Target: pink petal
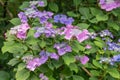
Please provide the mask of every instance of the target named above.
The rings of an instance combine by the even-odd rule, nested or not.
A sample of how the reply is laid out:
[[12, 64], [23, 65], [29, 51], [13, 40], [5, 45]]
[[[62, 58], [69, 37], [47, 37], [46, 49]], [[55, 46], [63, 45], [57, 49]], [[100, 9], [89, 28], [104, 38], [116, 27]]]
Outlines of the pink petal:
[[76, 37], [79, 42], [82, 42], [90, 37], [88, 36], [89, 34], [88, 30], [83, 30], [83, 32], [76, 36]]

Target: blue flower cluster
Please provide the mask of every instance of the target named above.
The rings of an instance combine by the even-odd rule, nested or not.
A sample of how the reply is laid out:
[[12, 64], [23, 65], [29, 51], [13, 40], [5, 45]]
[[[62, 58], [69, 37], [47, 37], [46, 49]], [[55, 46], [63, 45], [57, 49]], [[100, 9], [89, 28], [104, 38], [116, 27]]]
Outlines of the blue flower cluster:
[[54, 22], [57, 23], [61, 23], [67, 25], [69, 25], [73, 23], [74, 21], [75, 20], [71, 17], [66, 17], [68, 16], [61, 14], [57, 14], [59, 15], [55, 15], [54, 18]]
[[43, 27], [35, 27], [36, 33], [35, 31], [34, 37], [37, 38], [41, 36], [43, 33], [47, 38], [50, 37], [55, 37], [56, 33], [55, 29], [51, 27], [53, 27], [54, 26], [50, 23], [45, 23], [45, 26]]
[[108, 47], [108, 50], [117, 51], [115, 52], [120, 52], [120, 44], [116, 44], [118, 43], [108, 41], [107, 43]]
[[103, 57], [100, 59], [100, 63], [111, 63], [109, 64], [113, 65], [117, 62], [120, 62], [120, 54], [116, 55], [111, 58]]
[[100, 37], [104, 37], [109, 36], [111, 38], [113, 38], [113, 34], [108, 30], [104, 30], [99, 33]]

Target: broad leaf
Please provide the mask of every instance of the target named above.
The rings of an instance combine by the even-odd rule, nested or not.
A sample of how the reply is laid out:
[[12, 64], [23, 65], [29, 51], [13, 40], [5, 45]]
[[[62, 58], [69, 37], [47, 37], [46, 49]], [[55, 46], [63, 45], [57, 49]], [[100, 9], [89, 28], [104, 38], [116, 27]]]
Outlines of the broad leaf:
[[2, 71], [0, 71], [0, 80], [10, 80], [10, 76], [8, 72]]
[[120, 79], [120, 72], [115, 68], [111, 69], [108, 69], [107, 71], [112, 77]]
[[24, 69], [20, 71], [17, 71], [16, 75], [15, 76], [16, 80], [28, 80], [26, 79], [30, 76], [30, 72], [28, 70]]
[[58, 12], [59, 9], [57, 4], [52, 2], [50, 4], [49, 2], [49, 7], [52, 11], [57, 12]]
[[71, 54], [69, 53], [63, 56], [62, 57], [65, 63], [65, 64], [69, 65], [71, 63], [75, 62], [75, 57]]

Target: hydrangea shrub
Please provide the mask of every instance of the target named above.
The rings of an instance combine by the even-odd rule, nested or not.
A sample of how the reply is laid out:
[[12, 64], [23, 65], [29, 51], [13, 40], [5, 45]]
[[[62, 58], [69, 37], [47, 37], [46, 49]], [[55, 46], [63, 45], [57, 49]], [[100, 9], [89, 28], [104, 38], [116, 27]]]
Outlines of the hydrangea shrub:
[[[120, 35], [119, 31], [120, 31], [119, 25], [120, 26], [119, 20], [120, 20], [119, 12], [120, 2], [119, 0], [99, 0], [99, 2], [93, 0], [89, 1], [77, 0], [71, 0], [68, 5], [65, 5], [66, 1], [54, 1], [41, 0], [39, 1], [34, 1], [24, 2], [22, 6], [20, 6], [21, 12], [18, 13], [18, 18], [13, 18], [10, 22], [16, 25], [9, 30], [5, 34], [6, 42], [5, 40], [4, 45], [2, 48], [2, 52], [5, 53], [7, 52], [12, 53], [13, 57], [8, 63], [9, 65], [13, 66], [15, 74], [15, 80], [119, 80], [120, 78], [120, 53], [119, 55], [120, 49], [120, 41], [119, 39]], [[70, 5], [71, 8], [75, 9], [75, 11], [68, 8], [63, 10], [65, 10], [68, 12], [60, 12], [60, 9]], [[60, 2], [60, 6], [59, 3]]]

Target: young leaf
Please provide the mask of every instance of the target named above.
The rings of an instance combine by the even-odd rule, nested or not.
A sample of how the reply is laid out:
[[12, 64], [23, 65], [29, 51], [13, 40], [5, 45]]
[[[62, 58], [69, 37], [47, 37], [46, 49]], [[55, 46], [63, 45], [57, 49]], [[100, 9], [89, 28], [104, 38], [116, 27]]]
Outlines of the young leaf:
[[21, 24], [21, 22], [19, 18], [14, 18], [10, 20], [11, 23], [16, 26]]
[[14, 66], [21, 61], [17, 60], [19, 59], [14, 58], [12, 59], [8, 62], [9, 65]]

